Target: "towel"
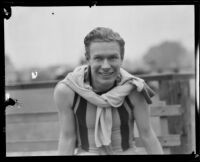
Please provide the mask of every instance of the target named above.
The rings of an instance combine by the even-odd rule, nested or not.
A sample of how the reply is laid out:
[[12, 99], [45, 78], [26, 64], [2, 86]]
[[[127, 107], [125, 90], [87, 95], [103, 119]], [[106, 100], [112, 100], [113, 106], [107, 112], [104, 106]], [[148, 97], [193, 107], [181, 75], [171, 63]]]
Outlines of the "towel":
[[120, 68], [120, 80], [118, 81], [116, 86], [109, 91], [101, 95], [99, 95], [93, 91], [93, 89], [90, 85], [89, 83], [85, 82], [84, 77], [85, 75], [88, 71], [88, 65], [83, 65], [75, 68], [73, 72], [68, 73], [68, 75], [64, 78], [63, 82], [66, 84], [77, 93], [85, 99], [91, 103], [97, 106], [95, 126], [95, 142], [97, 147], [105, 146], [109, 146], [111, 143], [112, 121], [112, 113], [111, 109], [114, 108], [120, 107], [123, 103], [126, 96], [130, 94], [131, 91], [135, 89], [143, 94], [146, 100], [150, 105], [151, 101], [151, 97], [155, 94], [153, 90], [145, 83], [143, 79], [134, 76], [129, 73], [122, 68]]

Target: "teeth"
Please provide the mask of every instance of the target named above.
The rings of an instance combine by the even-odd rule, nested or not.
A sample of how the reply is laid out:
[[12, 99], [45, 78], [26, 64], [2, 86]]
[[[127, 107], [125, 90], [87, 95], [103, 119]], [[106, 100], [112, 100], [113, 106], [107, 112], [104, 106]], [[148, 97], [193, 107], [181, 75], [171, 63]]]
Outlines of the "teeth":
[[109, 75], [113, 73], [111, 73], [101, 73], [104, 75]]
[[107, 74], [105, 75], [110, 74], [112, 73], [110, 73], [101, 73], [103, 74]]

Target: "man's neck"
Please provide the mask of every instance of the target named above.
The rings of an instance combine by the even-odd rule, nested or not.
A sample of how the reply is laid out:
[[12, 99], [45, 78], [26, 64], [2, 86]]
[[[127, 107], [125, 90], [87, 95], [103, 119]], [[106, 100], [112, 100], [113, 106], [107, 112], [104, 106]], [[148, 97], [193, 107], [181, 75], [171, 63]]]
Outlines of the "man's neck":
[[113, 84], [109, 85], [102, 85], [102, 84], [98, 86], [98, 85], [91, 84], [91, 86], [92, 86], [94, 91], [97, 93], [105, 93], [112, 89], [115, 85], [115, 81]]

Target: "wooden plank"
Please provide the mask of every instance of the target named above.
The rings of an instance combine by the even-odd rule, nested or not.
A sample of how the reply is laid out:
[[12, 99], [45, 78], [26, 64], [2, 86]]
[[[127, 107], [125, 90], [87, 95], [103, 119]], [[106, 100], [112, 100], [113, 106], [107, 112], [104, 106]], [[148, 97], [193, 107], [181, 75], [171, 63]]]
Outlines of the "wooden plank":
[[10, 95], [13, 98], [18, 100], [21, 104], [21, 108], [13, 107], [9, 107], [9, 105], [6, 109], [6, 115], [9, 114], [20, 114], [29, 113], [48, 112], [56, 112], [58, 111], [54, 102], [53, 95], [54, 91], [52, 88], [42, 89], [22, 90], [19, 90], [7, 91]]
[[12, 141], [27, 141], [31, 140], [54, 139], [58, 139], [59, 135], [59, 127], [60, 127], [58, 122], [43, 122], [39, 123], [35, 122], [37, 123], [24, 123], [8, 124], [6, 127], [6, 140], [7, 142]]
[[6, 152], [22, 152], [39, 151], [43, 151], [56, 150], [58, 146], [58, 140], [39, 140], [35, 141], [11, 141], [6, 143]]
[[[158, 138], [160, 142], [163, 147], [168, 147], [179, 146], [181, 143], [180, 139], [180, 135], [176, 134], [177, 135], [172, 135], [158, 136]], [[139, 147], [143, 147], [143, 144], [140, 138], [138, 137], [135, 138], [136, 146]]]
[[169, 147], [164, 147], [163, 150], [164, 154], [171, 154], [171, 151]]
[[159, 89], [160, 89], [159, 94], [161, 100], [165, 100], [166, 101], [168, 105], [179, 104], [181, 105], [182, 112], [184, 112], [179, 116], [175, 116], [177, 117], [172, 116], [168, 118], [169, 130], [170, 134], [181, 134], [181, 145], [178, 147], [173, 147], [171, 150], [173, 154], [187, 154], [192, 152], [192, 132], [191, 134], [192, 128], [191, 124], [192, 120], [191, 115], [190, 89], [189, 80], [176, 80], [164, 81], [160, 82]]
[[195, 78], [195, 74], [193, 73], [177, 73], [179, 74], [175, 73], [160, 73], [158, 74], [154, 74], [148, 75], [150, 74], [146, 75], [144, 74], [140, 75], [136, 75], [139, 77], [145, 80], [146, 81], [152, 81], [157, 80], [155, 81], [170, 80], [184, 80], [188, 79]]
[[150, 105], [150, 110], [151, 116], [178, 116], [182, 114], [183, 113], [181, 109], [181, 105], [167, 105], [163, 106], [157, 105], [159, 106], [153, 105], [151, 107]]
[[168, 121], [167, 117], [161, 117], [160, 120], [160, 130], [161, 128], [160, 132], [161, 130], [161, 135], [165, 135], [169, 134], [168, 125]]
[[6, 117], [6, 122], [7, 126], [8, 124], [19, 123], [28, 123], [35, 122], [33, 123], [44, 122], [58, 122], [58, 113], [56, 112], [36, 112], [34, 113], [15, 114], [7, 114]]
[[[44, 139], [42, 140], [28, 140], [8, 141], [6, 144], [7, 152], [22, 151], [20, 152], [27, 151], [32, 151], [53, 150], [57, 149], [58, 142], [58, 138], [57, 140], [53, 139]], [[169, 136], [158, 137], [159, 141], [160, 141], [162, 146], [165, 147], [169, 147], [176, 146], [180, 145], [180, 135], [167, 135]], [[142, 143], [139, 137], [135, 139], [136, 145], [138, 147], [143, 147]]]
[[51, 88], [55, 87], [59, 80], [53, 80], [49, 81], [43, 81], [29, 82], [19, 83], [6, 85], [6, 90], [19, 90], [34, 89], [47, 88]]
[[26, 152], [28, 151], [24, 152], [20, 151], [21, 152], [17, 151], [19, 152], [6, 152], [6, 156], [9, 157], [14, 157], [29, 156], [58, 156], [58, 151], [56, 150], [51, 150], [49, 151], [32, 151]]
[[[6, 85], [6, 90], [10, 90], [27, 89], [46, 88], [51, 88], [55, 87], [55, 86], [59, 80], [52, 80], [50, 81], [39, 81], [35, 82], [19, 83]], [[193, 73], [181, 73], [177, 74], [173, 73], [164, 73], [162, 74], [158, 74], [136, 75], [136, 76], [148, 81], [159, 80], [163, 80], [180, 79], [186, 79], [195, 78], [195, 74]]]
[[[31, 121], [38, 122], [49, 121], [49, 119], [56, 121], [58, 121], [58, 115], [56, 111], [54, 112], [50, 112], [46, 111], [48, 112], [39, 112], [23, 113], [19, 113], [13, 114], [15, 113], [7, 114], [6, 117], [6, 122], [9, 123], [26, 122], [33, 122]], [[151, 112], [151, 116], [155, 116], [153, 117], [160, 116], [172, 116], [181, 115], [182, 113], [181, 106], [179, 105], [169, 105], [163, 106], [157, 105], [159, 106], [153, 105], [151, 107], [150, 105]]]

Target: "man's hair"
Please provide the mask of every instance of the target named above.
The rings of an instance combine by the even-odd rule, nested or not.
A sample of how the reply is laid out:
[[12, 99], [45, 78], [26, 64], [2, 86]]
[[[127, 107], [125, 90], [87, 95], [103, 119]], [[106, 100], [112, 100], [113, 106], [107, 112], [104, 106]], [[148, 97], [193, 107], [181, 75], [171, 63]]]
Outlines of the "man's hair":
[[93, 42], [110, 42], [114, 41], [118, 43], [120, 47], [120, 51], [121, 59], [125, 58], [124, 57], [124, 48], [125, 42], [118, 33], [113, 31], [112, 29], [103, 27], [97, 27], [87, 34], [84, 40], [85, 48], [85, 54], [87, 61], [90, 57], [90, 44]]

